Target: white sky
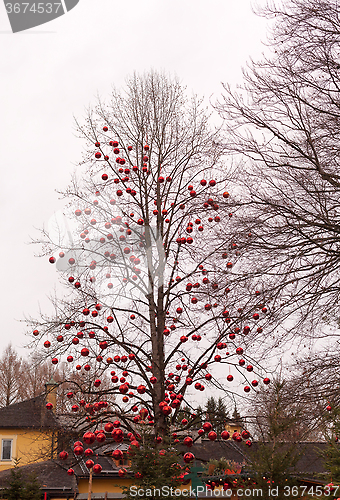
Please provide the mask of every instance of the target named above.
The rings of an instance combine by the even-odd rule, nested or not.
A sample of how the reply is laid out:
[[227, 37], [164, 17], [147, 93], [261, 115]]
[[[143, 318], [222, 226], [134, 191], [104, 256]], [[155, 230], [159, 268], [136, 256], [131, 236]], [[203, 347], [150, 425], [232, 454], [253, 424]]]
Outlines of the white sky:
[[54, 267], [47, 260], [33, 257], [39, 249], [27, 244], [31, 236], [38, 236], [35, 227], [39, 227], [63, 206], [54, 190], [66, 188], [75, 163], [81, 159], [82, 141], [74, 136], [73, 116], [80, 118], [85, 115], [85, 106], [94, 102], [97, 93], [104, 98], [109, 95], [111, 85], [122, 86], [126, 76], [135, 70], [142, 72], [151, 68], [176, 73], [186, 86], [199, 95], [219, 97], [222, 91], [221, 82], [235, 83], [241, 80], [241, 68], [250, 56], [257, 58], [262, 51], [261, 40], [265, 40], [266, 22], [252, 13], [250, 0], [83, 0], [67, 14], [49, 23], [25, 32], [12, 34], [4, 6], [0, 3], [0, 142], [1, 180], [0, 184], [1, 234], [0, 256], [2, 289], [1, 306], [0, 354], [11, 339], [17, 349], [26, 342], [25, 325], [19, 322], [25, 314], [38, 315], [39, 303], [45, 312], [49, 309], [46, 297], [52, 291], [57, 278]]

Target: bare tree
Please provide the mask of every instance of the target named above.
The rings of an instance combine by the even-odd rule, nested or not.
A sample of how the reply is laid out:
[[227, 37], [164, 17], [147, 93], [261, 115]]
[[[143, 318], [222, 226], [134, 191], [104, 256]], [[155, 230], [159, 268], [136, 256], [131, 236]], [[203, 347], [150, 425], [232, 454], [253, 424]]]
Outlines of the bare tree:
[[286, 327], [302, 334], [313, 333], [317, 324], [323, 321], [334, 322], [339, 316], [339, 277], [340, 263], [339, 240], [340, 229], [339, 194], [340, 183], [339, 160], [339, 119], [340, 25], [338, 0], [290, 0], [279, 5], [275, 2], [269, 3], [260, 13], [271, 21], [271, 34], [268, 41], [271, 52], [260, 62], [252, 62], [244, 73], [244, 86], [237, 93], [225, 84], [224, 100], [217, 107], [223, 116], [228, 132], [226, 147], [239, 163], [234, 202], [238, 215], [235, 234], [246, 263], [238, 276], [238, 280], [255, 280], [266, 298], [271, 300], [270, 312], [274, 313], [274, 326], [289, 317]]
[[0, 359], [0, 406], [7, 406], [20, 400], [21, 376], [21, 372], [23, 360], [18, 354], [10, 343], [5, 349]]
[[[150, 429], [154, 438], [169, 438], [170, 429], [181, 406], [185, 404], [194, 411], [189, 420], [180, 424], [181, 429], [188, 428], [195, 419], [195, 391], [204, 391], [206, 382], [221, 390], [234, 379], [231, 374], [226, 381], [210, 372], [222, 362], [241, 373], [248, 392], [260, 382], [247, 383], [247, 350], [258, 333], [249, 334], [250, 326], [262, 324], [256, 309], [257, 296], [246, 289], [247, 305], [241, 309], [236, 295], [228, 289], [228, 273], [233, 264], [227, 260], [226, 244], [219, 227], [231, 219], [221, 210], [228, 205], [228, 194], [225, 190], [229, 174], [223, 169], [223, 149], [220, 145], [219, 132], [209, 126], [209, 115], [196, 97], [188, 98], [179, 81], [154, 72], [142, 76], [135, 75], [128, 80], [125, 93], [114, 90], [110, 104], [99, 103], [95, 109], [89, 111], [85, 125], [78, 125], [79, 134], [87, 140], [87, 147], [81, 167], [81, 180], [74, 179], [66, 194], [71, 204], [65, 221], [56, 221], [56, 231], [45, 231], [42, 240], [51, 263], [56, 265], [66, 289], [64, 297], [55, 299], [55, 316], [30, 321], [37, 345], [45, 344], [47, 358], [56, 364], [65, 359], [80, 373], [87, 370], [92, 381], [86, 389], [79, 387], [75, 394], [80, 417], [84, 420], [88, 410], [104, 423], [116, 414], [124, 429], [134, 432], [138, 424]], [[94, 369], [103, 374], [111, 371], [112, 380], [110, 389], [100, 390], [101, 380], [93, 380]], [[117, 398], [109, 406], [105, 400], [111, 394]], [[219, 267], [225, 274], [219, 276]]]

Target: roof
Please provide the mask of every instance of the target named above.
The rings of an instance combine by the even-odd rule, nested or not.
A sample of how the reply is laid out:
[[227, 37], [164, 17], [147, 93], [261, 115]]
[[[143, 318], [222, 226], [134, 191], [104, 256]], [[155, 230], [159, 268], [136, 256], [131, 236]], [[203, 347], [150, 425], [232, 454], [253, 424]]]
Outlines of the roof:
[[58, 428], [57, 421], [54, 414], [51, 410], [47, 410], [46, 405], [46, 396], [43, 394], [40, 396], [4, 407], [0, 409], [0, 428], [23, 428], [46, 429]]
[[[65, 469], [52, 460], [46, 461], [19, 467], [23, 478], [28, 476], [33, 473], [37, 474], [38, 479], [42, 486], [42, 490], [58, 490], [66, 492], [75, 491], [77, 487], [76, 477], [68, 475]], [[3, 488], [7, 486], [7, 482], [11, 475], [11, 469], [0, 471], [0, 488]]]
[[[258, 442], [253, 442], [252, 447], [248, 448], [244, 443], [238, 443], [232, 440], [224, 441], [218, 441], [202, 440], [202, 442], [196, 444], [190, 449], [196, 457], [196, 461], [205, 463], [212, 459], [219, 459], [223, 457], [241, 464], [244, 463], [251, 464], [252, 456], [256, 451], [258, 446]], [[325, 466], [322, 458], [319, 453], [327, 447], [327, 442], [303, 442], [297, 444], [297, 448], [302, 454], [295, 467], [296, 473], [306, 475], [304, 474], [312, 475], [326, 472]]]

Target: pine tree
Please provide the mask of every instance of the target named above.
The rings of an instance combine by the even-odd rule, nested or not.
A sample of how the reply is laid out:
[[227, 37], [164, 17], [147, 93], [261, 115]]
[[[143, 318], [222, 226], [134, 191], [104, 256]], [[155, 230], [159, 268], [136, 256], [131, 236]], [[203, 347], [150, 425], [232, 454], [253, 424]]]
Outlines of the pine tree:
[[[131, 460], [131, 465], [129, 469], [129, 473], [133, 478], [133, 483], [134, 491], [127, 487], [122, 488], [126, 499], [132, 499], [136, 498], [136, 491], [138, 491], [138, 499], [146, 499], [155, 496], [158, 498], [168, 498], [171, 496], [178, 498], [183, 498], [179, 491], [181, 484], [185, 484], [187, 480], [186, 476], [188, 472], [188, 467], [181, 465], [182, 459], [173, 447], [165, 445], [162, 449], [157, 449], [144, 435], [142, 447], [134, 447], [134, 450], [129, 452]], [[153, 492], [158, 489], [157, 493]]]
[[262, 498], [267, 499], [273, 498], [269, 491], [269, 487], [274, 488], [278, 487], [278, 496], [274, 496], [279, 500], [286, 498], [288, 492], [284, 490], [284, 486], [292, 486], [297, 483], [293, 476], [294, 468], [304, 451], [303, 446], [299, 445], [300, 437], [296, 431], [296, 427], [301, 419], [302, 409], [292, 398], [286, 380], [275, 379], [269, 391], [265, 393], [259, 392], [255, 403], [257, 410], [256, 420], [257, 432], [259, 439], [255, 447], [250, 449], [249, 454], [251, 458], [251, 467], [258, 487], [262, 488], [263, 493]]
[[36, 475], [36, 474], [33, 473], [28, 476], [26, 480], [22, 497], [23, 500], [40, 500], [41, 498], [41, 485]]
[[225, 429], [225, 424], [228, 418], [227, 407], [220, 396], [217, 401], [213, 396], [208, 399], [205, 408], [206, 416], [208, 421], [211, 422], [216, 432], [221, 432]]
[[5, 498], [8, 500], [22, 500], [24, 493], [24, 482], [22, 478], [22, 473], [16, 464], [14, 468], [10, 470], [10, 477], [8, 481], [8, 485], [4, 492]]
[[327, 410], [324, 418], [326, 425], [329, 429], [326, 433], [326, 437], [328, 444], [327, 448], [320, 453], [324, 461], [325, 466], [329, 472], [330, 477], [333, 483], [340, 484], [340, 447], [339, 443], [340, 429], [340, 407], [335, 404], [335, 402], [333, 402], [327, 406]]

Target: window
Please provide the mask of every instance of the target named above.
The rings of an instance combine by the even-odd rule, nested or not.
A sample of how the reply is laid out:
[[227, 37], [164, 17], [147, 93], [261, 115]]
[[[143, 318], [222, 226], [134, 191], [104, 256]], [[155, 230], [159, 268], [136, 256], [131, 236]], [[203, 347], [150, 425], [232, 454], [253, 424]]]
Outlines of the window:
[[2, 460], [11, 460], [12, 458], [12, 439], [2, 439], [1, 459]]

